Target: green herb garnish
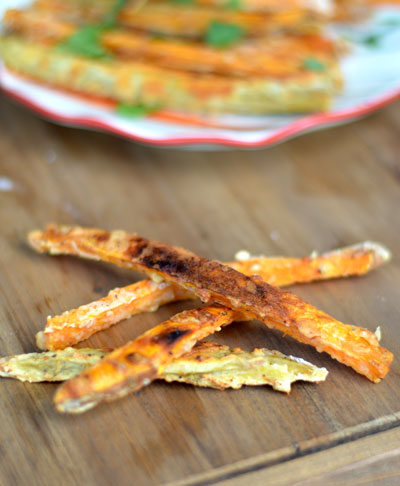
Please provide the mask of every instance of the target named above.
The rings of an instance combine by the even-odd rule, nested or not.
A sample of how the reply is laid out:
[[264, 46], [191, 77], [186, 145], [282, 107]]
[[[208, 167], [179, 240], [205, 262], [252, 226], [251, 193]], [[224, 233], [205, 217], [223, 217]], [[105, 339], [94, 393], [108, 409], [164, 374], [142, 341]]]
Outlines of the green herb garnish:
[[107, 52], [101, 44], [101, 36], [105, 30], [113, 28], [117, 25], [117, 18], [119, 11], [123, 8], [126, 3], [126, 0], [116, 0], [111, 10], [107, 14], [103, 20], [99, 23], [82, 27], [59, 45], [60, 48], [69, 52], [91, 58], [110, 58], [111, 56], [109, 52]]
[[186, 5], [190, 5], [194, 3], [194, 0], [170, 0], [171, 2], [175, 4]]
[[103, 47], [100, 42], [100, 37], [104, 30], [104, 27], [100, 25], [91, 25], [82, 28], [77, 31], [59, 45], [60, 49], [66, 50], [74, 54], [79, 54], [86, 57], [99, 58], [109, 57], [110, 55]]
[[228, 0], [226, 4], [225, 5], [226, 8], [232, 10], [241, 10], [242, 8], [242, 4], [241, 0]]
[[126, 4], [128, 0], [116, 0], [112, 8], [111, 9], [104, 18], [102, 23], [104, 27], [109, 28], [111, 28], [117, 26], [117, 18], [120, 11]]
[[370, 47], [378, 47], [378, 46], [380, 42], [381, 36], [377, 34], [372, 34], [362, 39], [362, 43]]
[[303, 60], [303, 67], [306, 69], [317, 72], [321, 72], [325, 70], [326, 69], [326, 65], [320, 61], [314, 58], [307, 58]]
[[132, 105], [121, 103], [116, 107], [116, 113], [122, 116], [132, 118], [139, 118], [151, 114], [160, 110], [162, 108], [157, 104], [152, 105], [140, 104]]
[[232, 45], [238, 42], [244, 35], [244, 30], [239, 26], [232, 24], [223, 23], [218, 21], [212, 21], [209, 25], [205, 35], [205, 42], [211, 46], [216, 47], [227, 47]]

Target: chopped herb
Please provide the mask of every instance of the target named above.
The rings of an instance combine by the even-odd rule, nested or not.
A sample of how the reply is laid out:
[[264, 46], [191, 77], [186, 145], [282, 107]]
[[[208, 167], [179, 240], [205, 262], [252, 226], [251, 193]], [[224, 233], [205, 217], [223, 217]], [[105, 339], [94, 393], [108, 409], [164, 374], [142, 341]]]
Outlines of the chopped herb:
[[105, 30], [115, 27], [117, 24], [117, 16], [120, 10], [125, 5], [127, 0], [116, 0], [112, 8], [100, 23], [83, 27], [78, 30], [59, 45], [60, 48], [69, 52], [92, 58], [110, 58], [110, 54], [101, 46], [100, 38]]
[[303, 62], [303, 67], [306, 69], [317, 72], [321, 72], [325, 70], [326, 69], [326, 65], [320, 61], [316, 59], [312, 58], [305, 58]]
[[183, 5], [190, 5], [194, 3], [194, 0], [171, 0], [173, 3]]
[[125, 5], [127, 1], [128, 0], [116, 0], [113, 6], [106, 16], [104, 18], [102, 23], [104, 27], [109, 28], [115, 27], [117, 24], [117, 17], [120, 11]]
[[95, 25], [91, 25], [82, 28], [77, 31], [59, 45], [60, 49], [66, 50], [74, 54], [79, 54], [86, 57], [97, 58], [101, 58], [110, 57], [110, 55], [102, 46], [100, 42], [100, 36], [104, 30], [104, 26]]
[[362, 39], [362, 43], [370, 47], [378, 47], [380, 42], [381, 36], [377, 34], [372, 34]]
[[130, 105], [121, 103], [116, 107], [116, 113], [122, 116], [126, 117], [135, 118], [139, 118], [150, 114], [160, 110], [160, 106], [155, 104], [153, 105], [138, 104], [134, 105]]
[[227, 9], [236, 10], [241, 10], [242, 8], [242, 4], [241, 0], [228, 0], [225, 6]]
[[216, 47], [227, 47], [232, 45], [238, 42], [242, 38], [244, 34], [244, 30], [239, 26], [231, 24], [224, 23], [216, 21], [212, 21], [209, 25], [205, 37], [205, 42], [211, 46]]

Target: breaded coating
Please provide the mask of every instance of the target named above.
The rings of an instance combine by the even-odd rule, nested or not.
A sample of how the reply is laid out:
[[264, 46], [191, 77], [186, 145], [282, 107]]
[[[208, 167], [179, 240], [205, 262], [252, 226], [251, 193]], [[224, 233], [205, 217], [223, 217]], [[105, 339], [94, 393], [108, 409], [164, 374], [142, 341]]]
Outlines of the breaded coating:
[[379, 382], [389, 370], [393, 355], [379, 344], [375, 334], [366, 329], [342, 323], [290, 293], [268, 284], [259, 278], [247, 276], [223, 264], [200, 257], [184, 249], [145, 239], [139, 236], [121, 231], [110, 232], [105, 230], [49, 225], [44, 232], [36, 231], [29, 235], [30, 244], [38, 251], [54, 254], [73, 254], [92, 259], [105, 261], [140, 271], [154, 278], [169, 281], [191, 291], [205, 302], [215, 301], [239, 312], [247, 319], [257, 318], [269, 327], [278, 329], [301, 342], [312, 345], [320, 352], [324, 351], [337, 360], [351, 367], [374, 382]]
[[[159, 377], [168, 382], [178, 381], [197, 386], [215, 388], [221, 390], [228, 388], [238, 389], [245, 385], [270, 385], [276, 390], [289, 393], [291, 388], [291, 383], [298, 380], [316, 382], [324, 381], [328, 373], [325, 368], [319, 368], [298, 358], [288, 357], [277, 351], [272, 351], [265, 349], [256, 349], [251, 352], [245, 352], [238, 348], [230, 349], [226, 346], [210, 342], [200, 342], [188, 353], [170, 363]], [[7, 377], [29, 382], [60, 381], [71, 379], [84, 370], [98, 363], [110, 350], [85, 348], [79, 349], [67, 348], [53, 352], [31, 353], [0, 358], [0, 376]]]
[[[104, 330], [113, 325], [138, 313], [148, 311], [152, 312], [157, 310], [160, 305], [179, 300], [194, 298], [193, 294], [173, 284], [165, 282], [156, 282], [148, 279], [124, 287], [111, 290], [106, 297], [47, 319], [45, 329], [37, 334], [36, 341], [39, 348], [45, 350], [61, 349], [75, 344], [89, 337], [96, 332]], [[300, 258], [272, 257], [252, 257], [246, 252], [247, 260], [226, 263], [231, 267], [247, 275], [257, 275], [265, 281], [273, 285], [282, 286], [330, 278], [335, 278], [353, 275], [361, 275], [375, 268], [390, 258], [390, 253], [384, 246], [371, 242], [365, 242], [323, 254]]]

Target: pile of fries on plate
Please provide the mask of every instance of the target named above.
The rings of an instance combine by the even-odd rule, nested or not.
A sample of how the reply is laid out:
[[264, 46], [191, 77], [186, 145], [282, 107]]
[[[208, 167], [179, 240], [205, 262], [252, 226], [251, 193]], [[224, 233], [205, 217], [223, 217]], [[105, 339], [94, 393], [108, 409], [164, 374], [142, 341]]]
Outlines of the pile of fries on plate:
[[[178, 381], [221, 389], [253, 385], [269, 384], [276, 390], [289, 392], [292, 382], [299, 380], [317, 382], [325, 380], [328, 372], [299, 358], [288, 357], [277, 351], [258, 349], [248, 352], [201, 340], [235, 321], [260, 320], [268, 326], [326, 353], [377, 384], [388, 373], [393, 354], [379, 344], [380, 332], [342, 323], [296, 296], [279, 288], [297, 283], [364, 274], [390, 259], [390, 252], [378, 243], [366, 242], [322, 254], [302, 258], [266, 257], [252, 257], [245, 251], [238, 252], [236, 261], [225, 264], [197, 256], [188, 250], [143, 238], [126, 232], [50, 225], [43, 231], [32, 231], [28, 238], [32, 247], [42, 253], [70, 255], [107, 262], [146, 274], [149, 278], [112, 291], [104, 298], [48, 319], [44, 331], [37, 333], [37, 346], [45, 352], [11, 356], [0, 359], [0, 375], [31, 382], [68, 380], [57, 390], [54, 400], [58, 411], [76, 413], [90, 409], [102, 401], [115, 399], [148, 385], [154, 380]], [[138, 313], [158, 310], [159, 306], [175, 301], [200, 298], [206, 305], [179, 313], [117, 349], [76, 349], [72, 347], [90, 336]]]
[[0, 37], [0, 54], [8, 70], [54, 87], [97, 99], [111, 101], [118, 112], [125, 115], [137, 116], [161, 110], [176, 110], [183, 113], [256, 114], [313, 112], [329, 109], [335, 95], [339, 93], [343, 83], [339, 63], [342, 47], [325, 33], [325, 27], [332, 20], [358, 18], [368, 7], [366, 0], [77, 0], [35, 0], [29, 7], [22, 9], [9, 9], [3, 18], [4, 32]]

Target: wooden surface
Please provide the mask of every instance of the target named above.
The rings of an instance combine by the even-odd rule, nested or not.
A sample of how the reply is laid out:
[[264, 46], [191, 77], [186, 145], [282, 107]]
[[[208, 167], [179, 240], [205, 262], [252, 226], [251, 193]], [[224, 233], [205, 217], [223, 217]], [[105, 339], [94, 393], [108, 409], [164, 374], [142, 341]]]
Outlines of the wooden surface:
[[[365, 277], [292, 287], [293, 291], [344, 322], [357, 324], [374, 330], [379, 323], [383, 335], [382, 344], [396, 354], [392, 369], [385, 380], [376, 386], [329, 357], [270, 330], [258, 322], [234, 324], [218, 334], [217, 341], [249, 349], [264, 346], [297, 356], [329, 369], [329, 378], [321, 385], [297, 383], [289, 396], [262, 386], [222, 392], [177, 384], [155, 383], [138, 393], [76, 417], [56, 414], [51, 403], [56, 384], [24, 384], [11, 380], [1, 380], [0, 485], [61, 485], [244, 484], [303, 485], [398, 484], [400, 429], [399, 323], [400, 279], [400, 102], [394, 104], [362, 121], [304, 136], [272, 148], [256, 151], [197, 152], [149, 148], [106, 135], [55, 126], [2, 98], [0, 104], [0, 355], [34, 351], [34, 334], [43, 328], [47, 315], [53, 315], [103, 296], [113, 287], [125, 285], [141, 276], [108, 265], [71, 258], [36, 255], [25, 245], [27, 231], [54, 222], [123, 229], [188, 248], [206, 257], [228, 260], [242, 247], [255, 254], [300, 256], [369, 239], [384, 242], [395, 254], [391, 263]], [[156, 313], [137, 316], [89, 339], [87, 346], [117, 346], [192, 303], [167, 305]]]

